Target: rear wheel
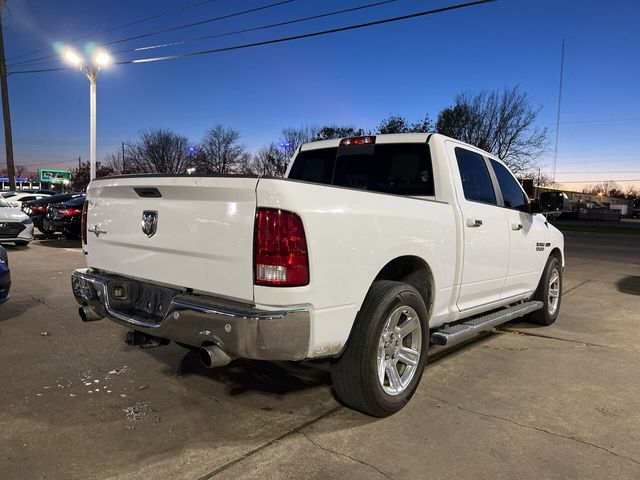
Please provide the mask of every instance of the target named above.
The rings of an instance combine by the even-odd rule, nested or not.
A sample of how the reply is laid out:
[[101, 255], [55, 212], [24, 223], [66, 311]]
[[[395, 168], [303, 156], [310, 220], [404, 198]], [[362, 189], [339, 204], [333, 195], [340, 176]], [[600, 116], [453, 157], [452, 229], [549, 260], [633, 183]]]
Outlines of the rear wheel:
[[562, 269], [561, 264], [558, 258], [554, 256], [550, 256], [545, 267], [544, 271], [537, 289], [531, 300], [543, 301], [543, 308], [532, 313], [525, 317], [525, 320], [531, 323], [546, 326], [553, 324], [556, 320], [560, 310], [562, 287]]
[[343, 354], [332, 364], [332, 379], [337, 396], [347, 406], [373, 416], [383, 417], [393, 414], [406, 404], [414, 393], [423, 373], [429, 342], [428, 313], [422, 297], [411, 285], [392, 281], [378, 281], [373, 284], [356, 319], [350, 339]]

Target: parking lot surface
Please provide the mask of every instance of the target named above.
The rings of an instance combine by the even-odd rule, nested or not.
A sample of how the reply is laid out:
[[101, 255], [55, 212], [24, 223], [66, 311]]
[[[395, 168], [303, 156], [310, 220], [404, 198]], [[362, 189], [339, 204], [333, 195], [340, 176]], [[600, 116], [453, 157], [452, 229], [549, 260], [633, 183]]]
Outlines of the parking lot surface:
[[544, 328], [512, 323], [451, 353], [432, 358], [414, 399], [400, 413], [385, 419], [372, 419], [341, 406], [333, 397], [327, 369], [242, 361], [211, 371], [200, 366], [196, 355], [174, 344], [150, 350], [128, 348], [123, 341], [125, 330], [107, 320], [82, 324], [70, 288], [70, 271], [85, 264], [77, 243], [60, 240], [35, 241], [27, 248], [8, 247], [13, 281], [11, 300], [0, 309], [0, 479], [275, 479], [294, 478], [317, 479], [549, 479], [640, 479], [640, 246], [636, 236], [570, 233], [566, 235], [567, 264], [561, 314], [555, 325]]

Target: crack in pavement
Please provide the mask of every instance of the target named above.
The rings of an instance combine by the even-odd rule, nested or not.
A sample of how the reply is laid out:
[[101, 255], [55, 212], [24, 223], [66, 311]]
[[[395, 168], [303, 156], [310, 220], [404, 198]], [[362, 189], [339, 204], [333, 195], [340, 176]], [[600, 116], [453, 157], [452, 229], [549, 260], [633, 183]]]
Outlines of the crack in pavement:
[[441, 402], [457, 409], [485, 417], [499, 420], [513, 424], [523, 428], [530, 429], [553, 436], [569, 440], [601, 450], [602, 450], [616, 457], [628, 460], [639, 465], [640, 465], [640, 461], [628, 456], [619, 454], [605, 447], [571, 436], [558, 433], [542, 428], [517, 422], [508, 418], [481, 412], [463, 407], [443, 399], [429, 395], [426, 395], [432, 399]]
[[593, 280], [590, 279], [588, 279], [571, 288], [563, 292], [561, 296], [563, 296], [563, 297], [569, 293], [589, 283]]
[[225, 464], [198, 478], [197, 480], [208, 480], [214, 477], [235, 465], [269, 447], [294, 434], [299, 432], [303, 429], [308, 427], [332, 415], [344, 407], [339, 405], [331, 409], [293, 429], [289, 430], [275, 438], [249, 451], [237, 458]]
[[549, 339], [566, 342], [578, 344], [588, 347], [611, 348], [615, 348], [610, 346], [575, 340], [557, 337], [524, 331], [515, 328], [503, 327], [497, 327], [494, 332], [505, 334], [503, 333], [518, 334], [528, 336]]
[[36, 302], [49, 308], [54, 308], [43, 300], [35, 296], [30, 293], [23, 291], [19, 289], [14, 289], [14, 293], [18, 293], [26, 296], [30, 298]]
[[337, 451], [323, 446], [318, 443], [311, 438], [307, 433], [301, 431], [297, 433], [299, 433], [305, 438], [312, 444], [318, 448], [322, 450], [351, 460], [362, 465], [369, 467], [373, 469], [382, 475], [386, 478], [390, 480], [394, 480], [392, 477], [377, 467], [373, 465], [358, 459], [348, 454]]

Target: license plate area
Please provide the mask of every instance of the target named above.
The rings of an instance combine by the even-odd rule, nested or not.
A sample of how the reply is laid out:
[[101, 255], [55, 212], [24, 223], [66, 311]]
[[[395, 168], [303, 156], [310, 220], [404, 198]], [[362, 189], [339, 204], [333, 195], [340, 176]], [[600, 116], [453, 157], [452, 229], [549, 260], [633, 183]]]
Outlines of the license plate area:
[[158, 286], [138, 281], [124, 279], [108, 280], [107, 285], [109, 301], [109, 305], [112, 310], [128, 317], [143, 321], [147, 323], [160, 323], [164, 318], [173, 298], [182, 292], [178, 290]]

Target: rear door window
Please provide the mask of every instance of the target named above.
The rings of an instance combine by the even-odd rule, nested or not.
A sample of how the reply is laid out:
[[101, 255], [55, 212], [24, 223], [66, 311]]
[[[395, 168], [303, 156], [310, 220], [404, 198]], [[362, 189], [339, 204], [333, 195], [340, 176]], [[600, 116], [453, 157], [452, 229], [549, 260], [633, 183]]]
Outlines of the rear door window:
[[496, 197], [494, 187], [483, 156], [475, 152], [470, 151], [463, 148], [455, 147], [455, 153], [462, 182], [464, 195], [467, 200], [490, 204], [497, 205]]

